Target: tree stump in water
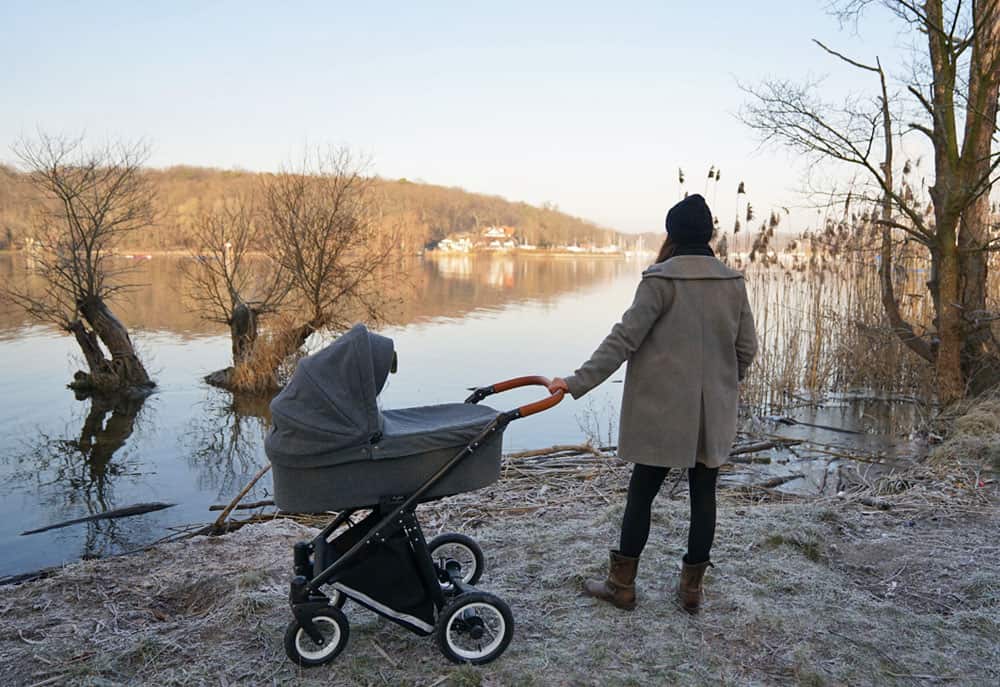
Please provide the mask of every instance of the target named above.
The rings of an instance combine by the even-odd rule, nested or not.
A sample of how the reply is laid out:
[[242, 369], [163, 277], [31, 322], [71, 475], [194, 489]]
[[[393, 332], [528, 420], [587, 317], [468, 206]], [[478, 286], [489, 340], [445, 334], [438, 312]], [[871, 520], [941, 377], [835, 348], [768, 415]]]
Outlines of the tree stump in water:
[[105, 345], [111, 355], [111, 366], [114, 372], [122, 382], [121, 386], [153, 386], [147, 372], [136, 354], [127, 330], [100, 297], [89, 297], [79, 304], [80, 311], [90, 324], [96, 334]]
[[[234, 308], [229, 321], [234, 365], [238, 365], [248, 359], [251, 354], [258, 335], [258, 314], [252, 307], [241, 301]], [[234, 366], [231, 366], [206, 375], [203, 380], [208, 384], [234, 392], [233, 383]]]
[[[66, 330], [74, 336], [87, 362], [89, 372], [77, 371], [69, 386], [77, 391], [103, 393], [115, 392], [130, 388], [148, 389], [154, 386], [136, 353], [127, 330], [99, 296], [82, 300], [79, 304], [79, 311], [90, 328], [81, 319], [74, 320], [65, 325]], [[110, 361], [105, 355], [101, 343], [107, 348], [111, 355]]]
[[234, 309], [230, 322], [233, 357], [234, 363], [238, 364], [248, 356], [258, 335], [258, 322], [256, 310], [241, 301]]

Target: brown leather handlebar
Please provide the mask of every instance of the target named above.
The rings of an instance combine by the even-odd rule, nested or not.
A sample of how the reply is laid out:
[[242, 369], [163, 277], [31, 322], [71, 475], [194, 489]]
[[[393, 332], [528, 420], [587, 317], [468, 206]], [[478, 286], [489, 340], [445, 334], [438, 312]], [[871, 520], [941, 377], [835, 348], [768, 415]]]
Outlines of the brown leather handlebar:
[[[498, 393], [525, 386], [539, 386], [548, 387], [551, 382], [548, 378], [541, 376], [524, 376], [496, 383], [492, 385], [493, 390]], [[564, 398], [564, 392], [560, 390], [546, 398], [536, 402], [522, 406], [518, 410], [520, 417], [526, 417], [546, 410], [558, 404]]]

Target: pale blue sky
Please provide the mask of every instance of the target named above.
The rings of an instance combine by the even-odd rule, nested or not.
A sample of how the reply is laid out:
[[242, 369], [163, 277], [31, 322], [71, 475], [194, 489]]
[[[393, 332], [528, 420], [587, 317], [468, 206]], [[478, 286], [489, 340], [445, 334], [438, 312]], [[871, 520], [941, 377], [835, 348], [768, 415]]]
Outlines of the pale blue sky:
[[710, 163], [722, 169], [716, 209], [725, 229], [731, 228], [736, 184], [744, 178], [756, 208], [797, 204], [801, 164], [782, 153], [756, 152], [756, 141], [734, 116], [744, 99], [736, 83], [781, 75], [797, 78], [828, 74], [830, 94], [871, 85], [868, 77], [850, 73], [810, 44], [814, 36], [865, 59], [897, 55], [906, 39], [884, 14], [871, 14], [856, 37], [823, 12], [827, 0], [783, 0], [696, 2], [313, 2], [57, 2], [1, 0], [0, 21], [0, 159], [9, 159], [12, 140], [38, 130], [104, 137], [145, 138], [153, 145], [152, 165], [189, 164], [258, 170], [275, 169], [313, 144], [346, 144], [371, 156], [377, 174], [457, 186], [535, 203], [551, 200], [567, 211], [625, 231], [660, 230], [664, 211], [677, 197], [676, 170], [683, 166], [691, 190], [701, 192]]

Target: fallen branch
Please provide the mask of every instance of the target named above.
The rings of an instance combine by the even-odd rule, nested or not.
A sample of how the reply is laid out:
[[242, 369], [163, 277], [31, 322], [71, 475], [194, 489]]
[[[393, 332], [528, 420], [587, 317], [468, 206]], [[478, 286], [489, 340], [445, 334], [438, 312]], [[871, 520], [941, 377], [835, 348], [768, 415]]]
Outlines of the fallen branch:
[[734, 447], [729, 454], [730, 458], [751, 453], [755, 453], [774, 448], [785, 448], [798, 445], [804, 443], [804, 440], [784, 439], [777, 437], [771, 440], [742, 445]]
[[753, 455], [749, 456], [730, 456], [728, 462], [731, 464], [771, 464], [772, 460], [770, 456], [760, 456]]
[[22, 532], [21, 536], [39, 533], [72, 525], [87, 522], [135, 516], [172, 507], [177, 504], [161, 503], [143, 503], [107, 511], [101, 513], [66, 521], [40, 528]]
[[[511, 460], [542, 456], [548, 456], [559, 453], [582, 454], [589, 454], [602, 457], [604, 448], [598, 449], [592, 446], [584, 444], [585, 445], [557, 445], [543, 449], [530, 450], [507, 454], [504, 458]], [[607, 447], [612, 449], [616, 447]]]
[[780, 424], [788, 425], [792, 426], [797, 425], [820, 429], [833, 432], [856, 435], [862, 435], [866, 434], [864, 431], [852, 430], [826, 425], [806, 422], [783, 416], [769, 416], [762, 419], [765, 419]]
[[63, 566], [50, 566], [52, 567], [43, 568], [36, 571], [0, 577], [0, 586], [16, 585], [24, 583], [47, 578], [55, 574], [63, 568]]
[[[262, 507], [273, 506], [275, 501], [267, 499], [248, 503], [241, 503], [235, 506], [234, 510], [254, 509]], [[209, 511], [221, 511], [229, 506], [222, 504], [214, 504], [209, 507]]]
[[225, 522], [229, 515], [238, 505], [242, 499], [252, 488], [260, 478], [270, 470], [271, 464], [269, 463], [261, 468], [251, 480], [222, 512], [213, 524], [211, 528], [214, 533], [220, 533], [225, 531]]

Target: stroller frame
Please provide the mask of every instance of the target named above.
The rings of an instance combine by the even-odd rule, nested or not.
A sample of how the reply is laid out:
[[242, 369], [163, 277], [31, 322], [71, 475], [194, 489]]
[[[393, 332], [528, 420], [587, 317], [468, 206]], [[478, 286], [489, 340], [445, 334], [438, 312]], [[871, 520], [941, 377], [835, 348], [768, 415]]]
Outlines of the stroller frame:
[[[410, 495], [384, 495], [378, 504], [341, 511], [312, 541], [302, 541], [294, 545], [294, 576], [290, 584], [289, 601], [294, 618], [289, 631], [296, 623], [316, 646], [323, 647], [327, 641], [312, 619], [331, 614], [331, 608], [339, 605], [321, 590], [325, 586], [333, 586], [342, 595], [420, 634], [430, 634], [435, 628], [419, 620], [402, 616], [349, 588], [336, 588], [344, 573], [371, 543], [384, 542], [388, 531], [401, 530], [404, 534], [424, 591], [431, 599], [437, 620], [452, 598], [476, 592], [476, 587], [461, 580], [461, 564], [449, 559], [440, 565], [434, 560], [416, 515], [416, 508], [425, 494], [457, 465], [470, 456], [485, 442], [515, 420], [547, 410], [562, 401], [564, 392], [558, 391], [546, 398], [499, 414], [450, 460], [438, 469]], [[363, 536], [323, 569], [315, 571], [316, 564], [325, 557], [325, 548], [332, 545], [327, 539], [344, 525], [353, 526], [352, 516], [362, 510], [369, 510], [381, 517]], [[529, 385], [549, 386], [550, 380], [540, 376], [525, 376], [474, 389], [465, 402], [476, 404], [490, 395]], [[334, 659], [346, 641], [346, 631], [341, 645], [321, 660], [304, 661], [300, 651], [296, 659], [294, 646], [290, 649], [286, 633], [286, 650], [293, 661], [305, 666], [318, 665]], [[507, 646], [509, 638], [493, 654], [480, 660], [464, 658], [449, 651], [442, 644], [442, 651], [453, 661], [466, 660], [473, 663], [485, 663], [499, 656]], [[514, 622], [505, 603], [491, 595], [478, 595], [495, 599], [506, 610], [512, 634]]]

